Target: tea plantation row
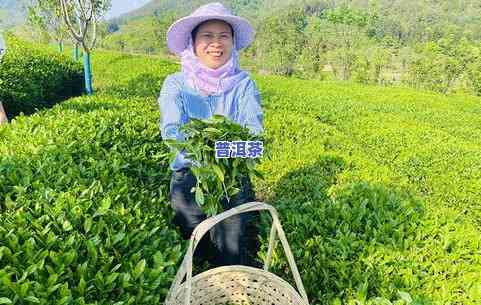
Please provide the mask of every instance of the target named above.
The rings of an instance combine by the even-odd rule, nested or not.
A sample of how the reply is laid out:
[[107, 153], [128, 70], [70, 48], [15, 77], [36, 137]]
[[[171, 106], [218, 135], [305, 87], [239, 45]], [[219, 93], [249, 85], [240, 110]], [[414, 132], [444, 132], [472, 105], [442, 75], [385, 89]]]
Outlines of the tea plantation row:
[[[265, 113], [265, 131], [272, 140], [272, 159], [264, 159], [259, 168], [267, 178], [263, 181], [254, 179], [259, 198], [277, 207], [312, 304], [478, 304], [481, 299], [481, 213], [478, 202], [481, 198], [480, 98], [457, 96], [447, 97], [400, 88], [385, 88], [269, 77], [255, 77], [261, 92]], [[29, 304], [156, 304], [162, 302], [186, 247], [171, 224], [172, 212], [168, 200], [169, 173], [165, 145], [161, 142], [158, 124], [159, 114], [156, 97], [165, 76], [179, 68], [160, 59], [99, 52], [94, 57], [94, 81], [99, 92], [97, 96], [76, 98], [29, 117], [20, 117], [0, 131], [0, 303]], [[289, 272], [279, 247], [274, 254], [274, 272], [284, 276]], [[265, 255], [266, 240], [264, 235], [260, 257]]]
[[67, 56], [46, 48], [40, 48], [28, 42], [20, 40], [12, 36], [7, 36], [8, 50], [2, 60], [0, 67], [0, 98], [9, 118], [16, 116], [21, 112], [28, 114], [32, 113], [39, 109], [52, 106], [59, 101], [75, 96], [81, 95], [84, 89], [82, 65], [71, 60]]

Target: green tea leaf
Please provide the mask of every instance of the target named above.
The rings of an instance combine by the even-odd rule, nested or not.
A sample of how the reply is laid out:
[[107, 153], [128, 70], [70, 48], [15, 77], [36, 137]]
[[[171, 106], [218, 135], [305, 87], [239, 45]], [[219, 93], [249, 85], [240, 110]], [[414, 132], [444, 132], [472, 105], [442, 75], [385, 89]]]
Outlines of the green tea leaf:
[[101, 208], [102, 210], [106, 210], [110, 209], [112, 202], [111, 198], [109, 197], [105, 197], [107, 198], [102, 199], [101, 204]]
[[119, 273], [113, 273], [108, 276], [107, 277], [105, 282], [107, 286], [108, 285], [109, 285], [115, 281], [119, 275]]
[[212, 168], [215, 173], [219, 179], [223, 182], [224, 180], [224, 174], [222, 170], [219, 166], [214, 164], [213, 166], [212, 164]]
[[202, 206], [204, 205], [204, 194], [200, 186], [197, 186], [195, 190], [195, 199], [198, 205]]
[[407, 304], [411, 304], [413, 301], [413, 300], [409, 293], [401, 291], [398, 292], [398, 293], [401, 299], [407, 303]]
[[13, 304], [13, 302], [8, 298], [4, 297], [0, 297], [0, 304]]
[[92, 218], [91, 218], [87, 216], [84, 222], [84, 229], [87, 234], [89, 232], [91, 228], [93, 223]]
[[208, 132], [218, 134], [223, 132], [218, 129], [210, 127], [203, 129], [204, 132]]
[[229, 191], [229, 196], [231, 196], [231, 197], [239, 193], [240, 191], [240, 189], [238, 188], [231, 188]]
[[86, 286], [86, 282], [83, 277], [83, 275], [80, 279], [78, 286], [78, 288], [77, 288], [80, 295], [83, 296], [85, 293]]
[[259, 171], [254, 169], [252, 172], [255, 173], [253, 174], [259, 178], [264, 180], [265, 178], [263, 173]]
[[40, 303], [40, 300], [34, 296], [29, 296], [25, 298], [25, 300], [33, 303], [38, 303], [36, 304]]
[[120, 232], [115, 235], [114, 236], [112, 242], [113, 245], [123, 240], [125, 236], [125, 233], [124, 232]]
[[72, 226], [70, 222], [67, 220], [65, 220], [62, 225], [64, 231], [68, 231], [72, 230]]
[[143, 273], [145, 269], [146, 263], [145, 259], [142, 259], [142, 260], [138, 262], [133, 272], [133, 276], [135, 280], [136, 279]]

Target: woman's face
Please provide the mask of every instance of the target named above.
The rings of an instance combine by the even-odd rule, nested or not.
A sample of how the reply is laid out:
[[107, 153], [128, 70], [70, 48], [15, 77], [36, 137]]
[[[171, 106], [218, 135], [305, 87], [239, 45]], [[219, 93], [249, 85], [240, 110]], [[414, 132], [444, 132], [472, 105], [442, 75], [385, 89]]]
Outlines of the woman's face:
[[212, 69], [216, 69], [222, 66], [230, 59], [233, 46], [233, 39], [230, 26], [225, 22], [217, 20], [211, 20], [201, 25], [198, 30], [195, 36], [194, 47], [195, 52], [201, 63]]

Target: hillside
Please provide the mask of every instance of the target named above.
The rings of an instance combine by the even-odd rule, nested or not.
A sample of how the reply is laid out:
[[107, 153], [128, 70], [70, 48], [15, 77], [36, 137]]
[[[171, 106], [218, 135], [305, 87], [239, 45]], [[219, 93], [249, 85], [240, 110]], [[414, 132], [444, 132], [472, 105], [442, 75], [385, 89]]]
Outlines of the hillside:
[[[201, 5], [211, 2], [207, 0], [196, 0], [192, 1], [182, 0], [153, 0], [142, 7], [126, 14], [117, 19], [120, 24], [126, 23], [130, 20], [144, 17], [157, 15], [161, 16], [165, 14], [172, 13], [182, 16], [186, 15], [186, 12], [192, 12], [193, 10]], [[231, 8], [234, 14], [239, 14], [249, 19], [255, 23], [257, 18], [262, 14], [268, 14], [268, 13], [281, 8], [291, 3], [297, 2], [293, 0], [221, 0], [220, 2], [226, 6]]]
[[[258, 169], [266, 176], [265, 180], [253, 179], [258, 198], [275, 206], [278, 210], [311, 304], [407, 304], [414, 305], [449, 304], [478, 305], [481, 298], [481, 181], [481, 116], [481, 98], [461, 95], [446, 96], [399, 87], [392, 88], [253, 75], [261, 92], [266, 135], [273, 141], [265, 149], [272, 152], [272, 159], [263, 159]], [[62, 298], [76, 304], [136, 303], [155, 304], [162, 302], [187, 247], [171, 222], [173, 214], [168, 198], [171, 173], [168, 168], [167, 147], [160, 138], [157, 96], [166, 75], [178, 70], [178, 66], [157, 58], [96, 51], [93, 57], [96, 96], [75, 98], [29, 117], [19, 117], [0, 132], [0, 239], [8, 241], [1, 247], [0, 274], [3, 279], [0, 295], [13, 300], [23, 287], [31, 300], [41, 299], [46, 305]], [[273, 257], [272, 271], [290, 281], [286, 260], [278, 247]], [[259, 258], [265, 257], [268, 230], [264, 230]]]
[[[109, 20], [109, 24], [117, 30], [111, 32], [99, 43], [102, 48], [127, 52], [153, 54], [168, 54], [165, 38], [166, 30], [176, 19], [186, 15], [186, 12], [191, 12], [201, 5], [212, 1], [202, 0], [189, 1], [185, 0], [178, 1], [164, 0], [153, 0], [143, 6], [119, 17]], [[292, 0], [225, 0], [220, 2], [226, 6], [231, 8], [234, 13], [242, 16], [248, 19], [254, 27], [257, 27], [260, 20], [259, 16], [266, 16], [275, 12], [290, 4], [297, 2]]]
[[[365, 1], [319, 0], [288, 1], [284, 0], [226, 1], [225, 5], [234, 7], [235, 12], [250, 19], [256, 31], [256, 40], [241, 53], [256, 71], [273, 75], [292, 76], [305, 79], [333, 80], [346, 80], [366, 84], [400, 85], [446, 93], [463, 93], [481, 96], [481, 32], [480, 5], [478, 0], [468, 0], [455, 3], [451, 1], [409, 0], [404, 1], [394, 0]], [[167, 54], [166, 33], [170, 25], [178, 18], [188, 14], [203, 1], [179, 2], [155, 0], [130, 15], [125, 16], [120, 25], [113, 21], [108, 27], [115, 30], [101, 42], [102, 48], [134, 53]]]

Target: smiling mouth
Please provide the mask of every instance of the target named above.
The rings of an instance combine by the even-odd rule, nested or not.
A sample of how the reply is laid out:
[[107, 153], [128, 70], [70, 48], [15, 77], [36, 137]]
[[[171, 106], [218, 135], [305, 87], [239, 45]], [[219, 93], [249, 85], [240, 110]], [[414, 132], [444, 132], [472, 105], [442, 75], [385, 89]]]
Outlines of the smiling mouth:
[[208, 54], [214, 57], [221, 57], [224, 53], [221, 51], [211, 51], [209, 52], [208, 53]]

